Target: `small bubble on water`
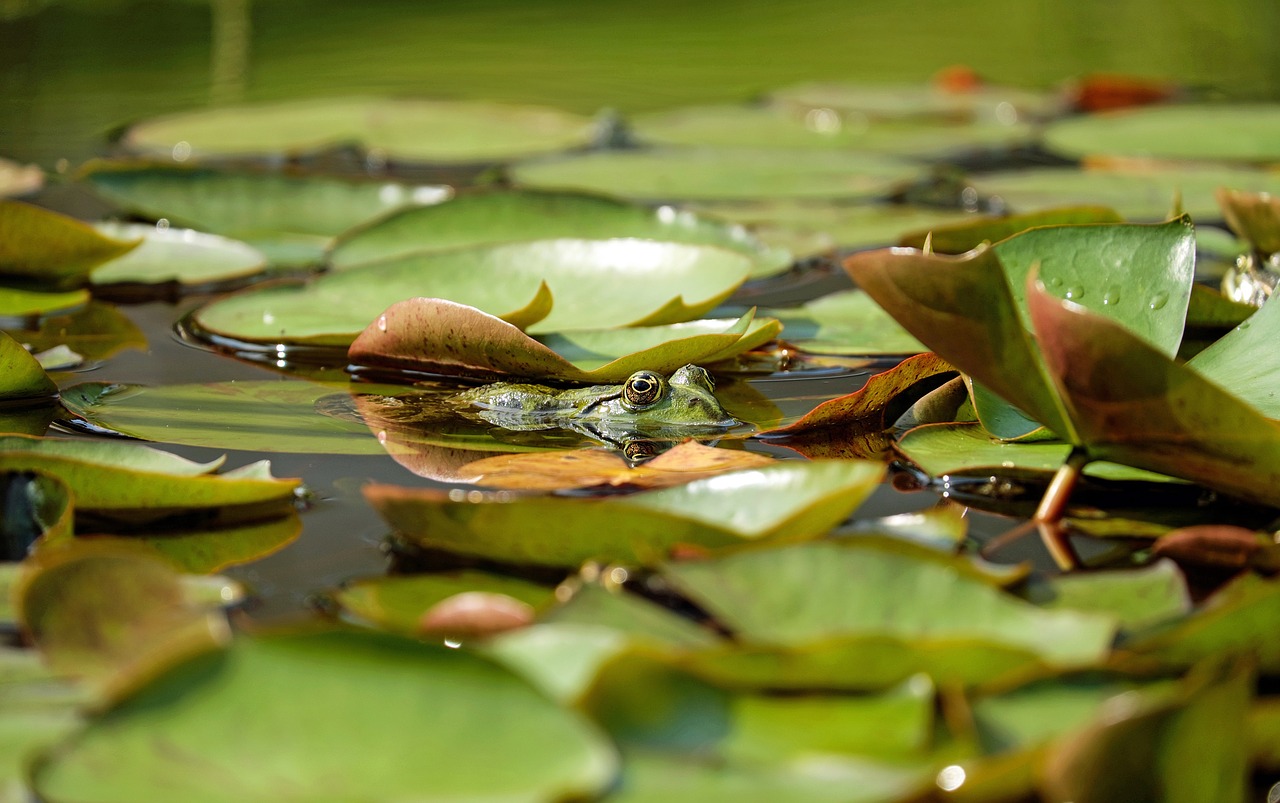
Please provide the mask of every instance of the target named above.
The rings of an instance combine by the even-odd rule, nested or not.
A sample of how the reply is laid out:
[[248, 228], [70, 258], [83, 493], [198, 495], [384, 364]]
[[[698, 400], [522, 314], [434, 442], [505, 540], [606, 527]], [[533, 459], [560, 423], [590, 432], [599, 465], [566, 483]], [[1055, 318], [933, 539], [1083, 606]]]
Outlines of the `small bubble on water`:
[[1158, 310], [1163, 308], [1166, 304], [1168, 300], [1168, 295], [1163, 292], [1156, 293], [1149, 301], [1148, 305], [1151, 310]]

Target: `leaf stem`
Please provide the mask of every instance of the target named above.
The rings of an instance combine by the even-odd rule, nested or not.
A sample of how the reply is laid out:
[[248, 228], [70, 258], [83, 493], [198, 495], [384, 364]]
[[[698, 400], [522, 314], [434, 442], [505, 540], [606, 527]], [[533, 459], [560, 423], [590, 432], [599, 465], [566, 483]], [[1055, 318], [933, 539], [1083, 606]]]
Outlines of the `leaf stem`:
[[1084, 468], [1092, 460], [1085, 449], [1074, 447], [1063, 464], [1055, 474], [1033, 517], [1046, 547], [1056, 564], [1066, 572], [1079, 566], [1079, 561], [1059, 525], [1067, 506], [1071, 494]]

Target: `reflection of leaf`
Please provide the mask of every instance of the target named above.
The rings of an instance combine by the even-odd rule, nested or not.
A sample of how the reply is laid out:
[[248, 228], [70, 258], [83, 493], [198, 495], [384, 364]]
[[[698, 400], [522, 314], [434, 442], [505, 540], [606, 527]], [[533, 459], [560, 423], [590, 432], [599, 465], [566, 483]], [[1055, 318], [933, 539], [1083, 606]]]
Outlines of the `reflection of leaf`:
[[[0, 287], [0, 319], [22, 319], [31, 316], [45, 316], [83, 307], [90, 299], [88, 291], [83, 289], [58, 292], [45, 292], [18, 288]], [[13, 325], [8, 321], [4, 321], [6, 327]]]
[[[35, 773], [34, 786], [46, 799], [181, 800], [202, 803], [232, 799], [245, 803], [290, 800], [543, 800], [593, 797], [614, 777], [616, 761], [612, 747], [582, 717], [557, 706], [507, 670], [468, 653], [365, 632], [337, 630], [238, 639], [226, 652], [197, 657], [162, 676], [48, 756]], [[409, 743], [418, 760], [401, 760]]]
[[[508, 322], [469, 306], [439, 299], [419, 298], [395, 303], [357, 337], [347, 353], [351, 364], [464, 374], [499, 373], [543, 379], [556, 379], [583, 382], [620, 382], [639, 369], [669, 373], [682, 366], [720, 360], [767, 342], [780, 330], [779, 324], [771, 319], [756, 321], [750, 311], [737, 321], [715, 320], [621, 330], [618, 334], [582, 332], [548, 337], [548, 342], [583, 361], [581, 366], [551, 347], [533, 339]], [[592, 355], [575, 354], [578, 341], [606, 351]]]
[[7, 334], [0, 332], [0, 401], [50, 399], [58, 393], [57, 385], [50, 379], [33, 356], [20, 344]]
[[458, 472], [470, 482], [483, 486], [525, 490], [561, 490], [606, 485], [657, 488], [675, 485], [730, 470], [771, 465], [775, 459], [760, 454], [705, 446], [695, 441], [687, 441], [638, 466], [630, 466], [616, 453], [594, 449], [506, 455], [481, 459], [463, 466]]
[[496, 190], [468, 192], [435, 206], [406, 208], [340, 235], [327, 259], [334, 270], [346, 270], [367, 263], [414, 254], [507, 242], [561, 238], [596, 239], [627, 237], [717, 246], [740, 252], [752, 260], [751, 279], [782, 272], [792, 261], [786, 251], [766, 248], [742, 229], [688, 212], [666, 208], [658, 210], [605, 196], [573, 193]]
[[149, 284], [175, 282], [188, 287], [252, 275], [266, 269], [266, 257], [259, 251], [246, 244], [227, 238], [186, 229], [164, 228], [142, 224], [99, 223], [94, 226], [100, 232], [119, 239], [141, 239], [141, 244], [126, 254], [108, 261], [94, 270], [90, 278], [95, 285], [122, 283], [144, 283]]
[[107, 260], [125, 253], [135, 247], [138, 241], [123, 241], [102, 235], [86, 224], [69, 217], [26, 203], [0, 199], [0, 273], [50, 284], [63, 284], [83, 281], [94, 267]]
[[513, 497], [503, 493], [487, 494], [474, 501], [457, 501], [447, 491], [372, 484], [364, 487], [365, 498], [406, 538], [417, 545], [518, 563], [571, 566], [596, 558], [607, 561], [653, 563], [681, 544], [713, 548], [775, 539], [802, 540], [821, 536], [842, 520], [876, 487], [885, 467], [865, 461], [782, 461], [768, 467], [731, 472], [664, 489], [611, 498], [553, 497]]
[[147, 345], [146, 336], [132, 321], [114, 306], [91, 300], [83, 309], [70, 314], [42, 317], [36, 329], [6, 329], [15, 339], [30, 346], [35, 351], [43, 351], [64, 344], [89, 360], [102, 360], [128, 348], [145, 349]]

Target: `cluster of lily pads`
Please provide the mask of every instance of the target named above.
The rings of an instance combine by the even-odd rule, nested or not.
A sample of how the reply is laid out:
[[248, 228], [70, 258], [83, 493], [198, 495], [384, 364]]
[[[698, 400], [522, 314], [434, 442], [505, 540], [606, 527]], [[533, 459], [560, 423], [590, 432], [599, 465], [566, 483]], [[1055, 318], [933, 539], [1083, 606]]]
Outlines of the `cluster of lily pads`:
[[[124, 131], [120, 157], [84, 166], [76, 180], [149, 224], [77, 221], [21, 201], [0, 202], [0, 459], [6, 563], [0, 563], [0, 627], [19, 638], [0, 649], [0, 800], [295, 799], [923, 800], [1116, 799], [1246, 800], [1252, 777], [1280, 774], [1280, 648], [1280, 549], [1269, 529], [1280, 502], [1279, 368], [1269, 347], [1280, 311], [1268, 304], [1280, 216], [1272, 199], [1280, 112], [1269, 107], [1165, 107], [1066, 117], [1039, 95], [988, 87], [949, 92], [826, 85], [783, 89], [758, 104], [593, 120], [546, 109], [416, 101], [344, 100], [218, 110], [143, 122]], [[365, 484], [361, 495], [389, 526], [407, 572], [321, 589], [323, 621], [260, 623], [240, 609], [246, 590], [216, 573], [283, 548], [303, 529], [306, 479], [276, 479], [264, 463], [228, 470], [106, 435], [174, 444], [329, 454], [387, 454], [413, 472], [445, 483]], [[690, 362], [717, 372], [722, 403], [749, 426], [712, 445], [689, 441], [638, 466], [600, 449], [564, 450], [555, 435], [506, 439], [451, 419], [438, 402], [466, 382], [513, 377], [561, 384], [618, 383], [639, 368], [667, 373]], [[129, 297], [207, 295], [180, 326], [185, 335], [290, 376], [289, 380], [155, 387], [81, 381], [57, 370], [96, 364], [146, 340], [107, 299]], [[893, 458], [896, 474], [997, 511], [1029, 503], [1063, 569], [1085, 568], [1070, 539], [1091, 536], [1093, 570], [1048, 574], [983, 558], [955, 501], [891, 518], [850, 518], [883, 481]], [[800, 417], [751, 387], [761, 372], [913, 355]], [[940, 169], [1023, 153], [1108, 157], [1068, 167], [957, 175]], [[857, 285], [793, 307], [758, 305], [820, 275], [837, 288], [836, 253], [897, 242], [842, 261]], [[1161, 499], [1155, 512], [1129, 500], [1100, 514], [1095, 499]], [[49, 436], [51, 420], [95, 437]], [[1235, 236], [1194, 224], [1221, 215]]]

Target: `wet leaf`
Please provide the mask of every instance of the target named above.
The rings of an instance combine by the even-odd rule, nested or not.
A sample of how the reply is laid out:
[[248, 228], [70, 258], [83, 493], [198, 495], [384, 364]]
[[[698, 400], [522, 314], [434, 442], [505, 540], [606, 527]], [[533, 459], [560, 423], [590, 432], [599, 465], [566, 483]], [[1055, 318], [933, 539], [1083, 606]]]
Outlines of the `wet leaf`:
[[371, 484], [364, 487], [365, 497], [392, 526], [416, 545], [517, 563], [574, 566], [592, 558], [610, 562], [652, 563], [662, 559], [680, 544], [712, 548], [778, 539], [801, 540], [819, 537], [844, 518], [876, 487], [883, 472], [882, 465], [859, 461], [785, 461], [763, 468], [731, 472], [670, 488], [611, 498], [553, 497], [518, 497], [505, 493], [483, 494], [479, 500], [455, 501], [447, 491]]
[[229, 106], [175, 114], [135, 123], [125, 134], [121, 143], [132, 151], [183, 160], [193, 157], [276, 156], [312, 153], [353, 144], [392, 160], [462, 162], [490, 161], [587, 145], [597, 136], [596, 125], [588, 118], [545, 107], [464, 101], [355, 97], [298, 100], [268, 104]]
[[930, 352], [909, 358], [888, 371], [872, 375], [860, 390], [824, 402], [797, 421], [787, 426], [761, 433], [762, 437], [779, 439], [782, 444], [811, 458], [844, 456], [849, 439], [856, 439], [869, 433], [881, 432], [894, 425], [887, 413], [895, 399], [919, 383], [955, 371], [950, 365]]
[[467, 192], [438, 205], [403, 209], [347, 232], [337, 239], [327, 261], [334, 270], [345, 270], [371, 262], [448, 249], [522, 241], [565, 238], [586, 239], [637, 238], [721, 247], [741, 253], [752, 261], [751, 279], [783, 272], [792, 260], [784, 250], [765, 247], [743, 229], [698, 216], [695, 212], [665, 207], [658, 210], [604, 196], [572, 193], [495, 190]]
[[479, 594], [504, 597], [512, 602], [527, 607], [531, 618], [536, 609], [550, 604], [555, 598], [555, 589], [516, 578], [476, 571], [367, 578], [347, 583], [330, 595], [345, 613], [391, 632], [421, 636], [433, 631], [424, 627], [425, 616], [442, 603], [462, 595]]
[[107, 235], [119, 239], [142, 240], [141, 244], [123, 256], [110, 260], [94, 270], [91, 279], [94, 284], [140, 283], [149, 284], [174, 282], [187, 287], [254, 275], [266, 269], [266, 256], [255, 248], [237, 241], [188, 229], [162, 228], [145, 224], [97, 223], [94, 228]]
[[991, 217], [981, 217], [959, 223], [917, 230], [902, 235], [897, 244], [902, 247], [923, 248], [927, 239], [934, 253], [961, 254], [979, 246], [984, 242], [997, 242], [1031, 228], [1042, 226], [1111, 223], [1120, 223], [1124, 220], [1110, 208], [1098, 206], [1080, 206], [1049, 209], [1021, 214]]
[[638, 140], [656, 145], [731, 148], [832, 149], [914, 156], [931, 156], [983, 149], [1014, 148], [1031, 140], [1031, 127], [1016, 121], [1008, 124], [995, 120], [963, 122], [916, 119], [888, 121], [884, 120], [844, 119], [830, 109], [796, 110], [765, 106], [724, 105], [682, 108], [635, 117], [632, 128]]
[[[128, 348], [143, 349], [147, 347], [146, 336], [132, 321], [115, 307], [98, 301], [90, 301], [84, 308], [69, 314], [42, 317], [36, 328], [7, 328], [7, 332], [20, 342], [30, 346], [33, 351], [43, 351], [64, 344], [89, 360], [102, 360]], [[0, 289], [0, 299], [5, 291]]]
[[[0, 497], [5, 501], [0, 511], [0, 560], [22, 560], [37, 541], [71, 538], [73, 530], [73, 508], [71, 495], [67, 486], [52, 475], [23, 471], [0, 471]], [[8, 589], [0, 585], [0, 596], [7, 605]], [[6, 618], [0, 613], [0, 620]]]
[[1030, 600], [1049, 610], [1077, 610], [1116, 616], [1124, 630], [1136, 630], [1179, 617], [1189, 612], [1191, 604], [1184, 577], [1172, 560], [1161, 560], [1148, 567], [1134, 570], [1076, 573], [1032, 581], [1025, 593]]
[[[791, 648], [828, 639], [861, 636], [895, 637], [909, 642], [914, 639], [980, 639], [1008, 647], [1031, 651], [1056, 665], [1091, 665], [1107, 653], [1116, 628], [1113, 617], [1069, 611], [1049, 611], [1027, 604], [950, 565], [940, 556], [929, 560], [885, 543], [861, 539], [837, 542], [820, 542], [746, 551], [709, 560], [667, 564], [662, 574], [682, 593], [717, 618], [747, 643]], [[911, 590], [910, 605], [902, 605], [903, 589]]]
[[143, 445], [119, 442], [47, 439], [9, 435], [0, 437], [0, 470], [36, 470], [56, 476], [72, 490], [77, 508], [103, 511], [166, 508], [186, 509], [204, 507], [271, 502], [282, 503], [290, 499], [301, 481], [271, 478], [264, 463], [251, 464], [222, 474], [210, 474], [223, 460], [201, 465]]
[[136, 246], [138, 241], [119, 240], [102, 235], [87, 224], [61, 214], [23, 202], [0, 199], [0, 273], [52, 285], [82, 282], [96, 266], [109, 259], [120, 256]]
[[3, 322], [7, 327], [16, 319], [54, 314], [82, 307], [91, 300], [88, 291], [81, 289], [58, 292], [48, 292], [6, 287], [0, 287], [0, 319], [11, 319]]
[[515, 184], [530, 188], [592, 191], [651, 201], [697, 200], [733, 200], [763, 198], [867, 198], [882, 195], [897, 184], [915, 178], [921, 169], [911, 162], [877, 154], [833, 151], [746, 149], [667, 149], [604, 151], [557, 159], [546, 159], [515, 165], [509, 170]]
[[1193, 369], [1206, 379], [1227, 390], [1269, 418], [1280, 418], [1280, 377], [1275, 376], [1275, 369], [1280, 366], [1280, 358], [1273, 357], [1274, 351], [1270, 346], [1275, 336], [1280, 336], [1280, 310], [1264, 306], [1221, 338], [1187, 362], [1187, 366]]
[[1270, 254], [1280, 251], [1280, 199], [1266, 193], [1244, 192], [1220, 187], [1216, 195], [1226, 223], [1235, 234], [1250, 243], [1255, 250], [1263, 254]]
[[1085, 169], [1065, 168], [1036, 168], [1013, 171], [998, 171], [975, 176], [969, 183], [982, 198], [999, 198], [1002, 207], [1015, 212], [1024, 212], [1047, 207], [1081, 205], [1101, 205], [1111, 208], [1127, 220], [1148, 221], [1163, 220], [1170, 215], [1177, 199], [1180, 213], [1185, 213], [1197, 220], [1212, 220], [1220, 216], [1214, 194], [1222, 186], [1255, 191], [1280, 191], [1280, 176], [1253, 168], [1186, 163], [1156, 164], [1137, 163], [1113, 168], [1103, 165], [1086, 165]]
[[[612, 780], [617, 762], [612, 749], [587, 722], [556, 705], [508, 671], [468, 653], [365, 632], [321, 631], [241, 638], [225, 652], [198, 657], [164, 675], [48, 756], [33, 773], [38, 794], [50, 800], [134, 800], [170, 796], [194, 802], [233, 799], [246, 802], [291, 799], [541, 800], [593, 795]], [[420, 760], [399, 760], [409, 742]]]
[[381, 454], [384, 450], [364, 422], [320, 414], [326, 400], [355, 388], [364, 393], [394, 393], [404, 391], [404, 386], [327, 384], [298, 381], [265, 380], [155, 387], [85, 382], [66, 389], [61, 397], [64, 408], [98, 428], [135, 438], [177, 444], [274, 452], [336, 454]]
[[58, 389], [55, 383], [51, 380], [37, 361], [20, 343], [8, 335], [0, 331], [0, 402], [23, 400], [49, 399], [57, 395]]
[[1048, 125], [1044, 133], [1045, 146], [1057, 153], [1074, 157], [1103, 155], [1163, 159], [1234, 160], [1248, 162], [1263, 162], [1280, 160], [1280, 105], [1185, 104], [1143, 108], [1110, 113], [1065, 118]]
[[1211, 673], [1205, 670], [1187, 679], [1177, 694], [1137, 692], [1109, 700], [1092, 725], [1062, 739], [1048, 754], [1042, 790], [1050, 799], [1088, 801], [1121, 800], [1185, 803], [1196, 801], [1244, 801], [1247, 795], [1248, 755], [1244, 729], [1239, 726], [1247, 713], [1253, 683], [1252, 672], [1238, 666], [1227, 672]]
[[782, 322], [786, 341], [809, 353], [863, 355], [892, 355], [915, 354], [928, 350], [904, 329], [867, 294], [858, 289], [829, 294], [796, 308], [769, 309], [764, 312]]
[[712, 447], [691, 440], [684, 442], [640, 465], [632, 466], [616, 453], [594, 449], [504, 455], [477, 460], [462, 467], [458, 473], [476, 485], [508, 489], [549, 491], [602, 486], [633, 486], [639, 488], [658, 488], [676, 485], [732, 470], [769, 465], [775, 462], [773, 458], [756, 453]]
[[38, 191], [44, 184], [44, 173], [36, 164], [22, 165], [11, 160], [0, 158], [0, 197], [11, 197], [27, 195]]
[[285, 285], [249, 290], [214, 301], [196, 311], [194, 322], [205, 330], [238, 340], [273, 343], [348, 344], [365, 328], [376, 324], [381, 313], [396, 302], [424, 296], [476, 307], [524, 329], [540, 332], [676, 323], [696, 318], [726, 299], [746, 277], [750, 264], [744, 256], [716, 248], [628, 239], [607, 240], [545, 240], [417, 255], [324, 276], [302, 285]]
[[470, 306], [440, 299], [418, 298], [393, 304], [354, 340], [347, 354], [351, 364], [466, 374], [506, 374], [541, 379], [602, 383], [621, 382], [638, 369], [669, 373], [686, 364], [703, 364], [726, 358], [766, 343], [780, 331], [780, 324], [770, 318], [756, 321], [751, 311], [736, 321], [718, 319], [659, 326], [632, 327], [616, 331], [584, 331], [543, 336], [546, 343], [537, 341], [508, 322]]

